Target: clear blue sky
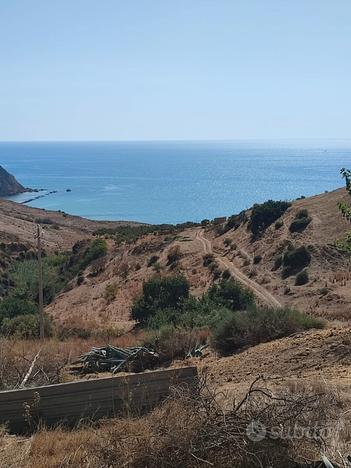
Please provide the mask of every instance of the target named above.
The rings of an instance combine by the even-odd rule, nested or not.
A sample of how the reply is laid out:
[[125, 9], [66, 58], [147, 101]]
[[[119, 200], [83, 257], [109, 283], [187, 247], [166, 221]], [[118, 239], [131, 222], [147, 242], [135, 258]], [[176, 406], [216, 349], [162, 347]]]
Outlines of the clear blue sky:
[[311, 138], [351, 138], [351, 0], [0, 0], [0, 140], [93, 140]]

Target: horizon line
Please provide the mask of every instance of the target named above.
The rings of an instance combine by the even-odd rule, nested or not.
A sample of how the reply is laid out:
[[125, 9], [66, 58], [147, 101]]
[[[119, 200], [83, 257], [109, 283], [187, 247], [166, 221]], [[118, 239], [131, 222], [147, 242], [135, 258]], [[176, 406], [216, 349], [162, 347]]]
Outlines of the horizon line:
[[197, 142], [254, 142], [263, 141], [267, 142], [272, 141], [351, 141], [351, 137], [297, 137], [292, 138], [281, 137], [277, 138], [244, 138], [198, 139], [123, 139], [47, 139], [19, 140], [0, 140], [0, 144], [7, 143], [149, 143], [156, 143]]

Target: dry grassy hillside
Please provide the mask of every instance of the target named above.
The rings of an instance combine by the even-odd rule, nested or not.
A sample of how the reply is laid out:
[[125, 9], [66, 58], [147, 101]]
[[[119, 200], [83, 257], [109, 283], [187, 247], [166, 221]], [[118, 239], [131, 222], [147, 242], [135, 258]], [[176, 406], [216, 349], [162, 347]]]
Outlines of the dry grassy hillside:
[[[129, 321], [130, 306], [134, 298], [140, 291], [144, 280], [155, 274], [173, 274], [180, 271], [189, 279], [193, 295], [200, 295], [227, 269], [237, 279], [254, 291], [259, 302], [269, 305], [293, 305], [305, 311], [333, 319], [349, 320], [351, 302], [350, 273], [350, 257], [336, 249], [335, 241], [344, 237], [351, 227], [340, 214], [336, 204], [347, 197], [346, 191], [342, 189], [294, 202], [282, 217], [282, 226], [278, 229], [272, 224], [260, 238], [254, 241], [246, 223], [219, 236], [218, 226], [194, 227], [168, 235], [160, 233], [149, 234], [128, 245], [116, 245], [110, 240], [106, 262], [99, 275], [91, 276], [87, 270], [83, 284], [76, 286], [73, 282], [70, 290], [59, 295], [47, 311], [58, 321], [72, 320], [77, 323], [83, 319], [87, 326], [95, 327], [100, 323], [125, 329], [132, 325]], [[296, 274], [282, 279], [282, 268], [274, 269], [275, 258], [283, 253], [289, 243], [294, 247], [306, 246], [312, 258], [308, 267], [309, 283], [295, 287]], [[308, 210], [311, 222], [302, 233], [290, 233], [289, 227], [295, 216], [302, 209]], [[169, 262], [168, 253], [178, 250], [179, 256], [176, 262]], [[154, 256], [160, 257], [149, 267], [150, 260]], [[213, 257], [206, 267], [205, 255]], [[115, 293], [107, 295], [108, 288]], [[256, 264], [258, 256], [263, 257]]]
[[[339, 202], [346, 201], [350, 198], [345, 189], [339, 189], [335, 191], [296, 201], [292, 205], [281, 218], [278, 229], [275, 223], [268, 227], [261, 237], [254, 241], [245, 224], [218, 237], [211, 230], [211, 236], [215, 250], [219, 255], [224, 256], [238, 267], [246, 275], [272, 293], [283, 304], [292, 305], [314, 314], [336, 319], [349, 320], [351, 307], [350, 268], [350, 255], [339, 251], [335, 246], [335, 242], [343, 238], [351, 229], [350, 223], [342, 217], [337, 206]], [[292, 275], [284, 278], [282, 267], [275, 268], [275, 260], [282, 255], [289, 245], [295, 248], [305, 246], [311, 255], [311, 263], [306, 267], [310, 281], [305, 285], [295, 286], [296, 275]], [[296, 216], [302, 210], [307, 210], [311, 221], [302, 232], [290, 232], [289, 228]], [[231, 244], [225, 247], [226, 239], [230, 239]], [[232, 245], [236, 245], [236, 249], [232, 249]]]
[[[130, 242], [115, 242], [113, 236], [108, 236], [108, 253], [97, 269], [95, 264], [88, 268], [78, 280], [74, 278], [47, 308], [47, 312], [59, 323], [83, 326], [88, 329], [109, 328], [129, 329], [134, 325], [130, 320], [130, 308], [134, 298], [140, 293], [144, 280], [156, 274], [164, 275], [180, 272], [187, 277], [191, 285], [192, 295], [200, 295], [226, 271], [254, 292], [258, 301], [269, 306], [292, 305], [302, 310], [333, 319], [349, 320], [351, 299], [349, 255], [336, 249], [335, 242], [344, 237], [351, 227], [341, 215], [336, 204], [349, 196], [343, 188], [335, 191], [296, 201], [292, 205], [281, 218], [279, 228], [274, 223], [265, 230], [261, 237], [253, 240], [247, 222], [243, 222], [237, 227], [221, 234], [223, 226], [190, 227], [186, 229], [177, 229], [169, 233], [155, 231]], [[47, 251], [70, 249], [79, 240], [92, 238], [93, 232], [99, 229], [116, 229], [124, 223], [97, 222], [56, 212], [35, 209], [5, 201], [0, 201], [0, 229], [2, 241], [34, 245], [35, 223], [39, 221], [44, 228], [44, 246]], [[289, 246], [293, 248], [306, 246], [312, 259], [306, 269], [309, 277], [308, 284], [295, 286], [296, 274], [284, 278], [282, 267], [275, 268], [276, 258], [282, 256]], [[303, 231], [291, 233], [289, 228], [297, 213], [306, 209], [311, 221]], [[176, 252], [176, 259], [170, 262], [169, 255]]]
[[48, 250], [63, 250], [70, 249], [78, 241], [84, 238], [89, 238], [95, 230], [103, 227], [112, 228], [122, 224], [138, 224], [136, 223], [114, 222], [98, 222], [89, 220], [76, 216], [68, 215], [62, 212], [52, 211], [34, 208], [9, 201], [0, 199], [0, 235], [1, 242], [22, 243], [32, 247], [35, 243], [36, 224], [41, 224], [44, 230], [43, 243], [44, 247]]

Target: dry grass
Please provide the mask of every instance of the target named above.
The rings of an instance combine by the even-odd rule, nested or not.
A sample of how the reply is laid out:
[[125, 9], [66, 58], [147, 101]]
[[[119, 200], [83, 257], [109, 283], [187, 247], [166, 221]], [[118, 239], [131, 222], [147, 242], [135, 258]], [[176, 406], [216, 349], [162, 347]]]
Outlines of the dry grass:
[[[339, 395], [324, 386], [308, 388], [297, 385], [291, 386], [278, 394], [273, 392], [260, 381], [251, 385], [243, 400], [224, 412], [218, 402], [218, 395], [203, 384], [200, 393], [175, 388], [173, 395], [161, 406], [143, 417], [119, 419], [104, 421], [97, 426], [83, 427], [72, 430], [62, 428], [40, 431], [31, 438], [30, 451], [21, 438], [17, 445], [6, 436], [2, 436], [2, 459], [8, 462], [0, 467], [13, 468], [19, 466], [26, 468], [57, 468], [80, 467], [99, 468], [122, 467], [138, 468], [159, 467], [183, 467], [196, 468], [208, 466], [225, 468], [272, 467], [296, 467], [295, 462], [306, 462], [320, 458], [321, 452], [340, 464], [351, 435], [335, 431], [324, 438], [320, 434], [325, 427], [335, 427], [335, 421], [340, 421], [341, 416], [345, 417]], [[266, 426], [268, 437], [260, 441], [253, 441], [248, 437], [247, 426], [254, 420], [258, 420]], [[277, 427], [285, 434], [292, 434], [296, 426], [305, 430], [314, 428], [315, 437], [304, 436], [296, 438], [277, 436], [271, 437]], [[18, 466], [19, 453], [22, 449], [27, 454]], [[11, 462], [11, 452], [17, 461]]]
[[90, 350], [92, 346], [103, 346], [109, 343], [118, 346], [124, 347], [137, 345], [143, 340], [143, 333], [135, 334], [128, 333], [119, 337], [105, 337], [90, 339], [70, 338], [64, 341], [60, 341], [56, 339], [46, 339], [42, 342], [38, 340], [20, 340], [4, 338], [0, 338], [0, 390], [15, 388], [19, 386], [27, 372], [35, 355], [41, 350], [27, 385], [44, 385], [57, 383], [65, 381], [64, 368], [76, 359], [79, 355]]

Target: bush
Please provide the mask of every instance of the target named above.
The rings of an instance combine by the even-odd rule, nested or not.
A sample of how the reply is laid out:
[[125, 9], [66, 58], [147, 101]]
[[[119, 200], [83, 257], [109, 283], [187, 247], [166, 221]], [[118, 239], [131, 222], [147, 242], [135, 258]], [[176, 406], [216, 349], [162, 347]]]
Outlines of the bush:
[[226, 232], [231, 229], [235, 230], [239, 228], [241, 224], [246, 223], [248, 219], [247, 215], [245, 211], [243, 211], [238, 214], [230, 216], [227, 221], [224, 227], [224, 232]]
[[[38, 338], [40, 334], [40, 319], [38, 314], [29, 314], [25, 315], [19, 315], [15, 317], [11, 318], [5, 318], [2, 323], [1, 328], [1, 333], [6, 336], [14, 336], [19, 339], [24, 338], [26, 339], [31, 338]], [[52, 336], [52, 327], [51, 322], [47, 316], [44, 319], [44, 331], [46, 337]]]
[[257, 264], [261, 262], [262, 258], [262, 256], [261, 255], [257, 255], [255, 256], [254, 256], [253, 260], [253, 264]]
[[183, 301], [189, 297], [189, 284], [187, 280], [184, 276], [181, 275], [177, 276], [171, 276], [162, 278], [158, 277], [154, 277], [143, 284], [143, 293], [141, 297], [135, 301], [132, 310], [132, 318], [142, 324], [146, 324], [158, 310], [167, 309], [176, 309], [182, 306]]
[[212, 301], [217, 304], [225, 307], [231, 310], [241, 310], [245, 309], [250, 305], [254, 304], [254, 297], [252, 292], [247, 289], [243, 288], [240, 284], [232, 279], [222, 280], [217, 284], [213, 285], [208, 292], [208, 298]]
[[159, 256], [155, 255], [154, 255], [150, 257], [148, 261], [147, 266], [150, 267], [159, 260]]
[[32, 315], [36, 314], [38, 311], [37, 305], [32, 301], [19, 297], [15, 296], [11, 296], [5, 298], [0, 304], [0, 320], [7, 318], [13, 318], [17, 316]]
[[213, 331], [213, 345], [221, 354], [227, 354], [236, 351], [241, 348], [254, 345], [287, 336], [300, 331], [312, 328], [321, 328], [325, 325], [321, 320], [311, 317], [298, 311], [286, 308], [284, 309], [263, 309], [251, 308], [250, 310], [236, 312], [226, 317], [216, 325]]
[[166, 264], [171, 265], [172, 265], [176, 263], [180, 260], [181, 256], [181, 251], [179, 246], [177, 245], [173, 247], [172, 247], [169, 252], [167, 256], [168, 263]]
[[269, 226], [275, 221], [282, 216], [285, 212], [291, 205], [291, 203], [283, 201], [277, 201], [269, 200], [264, 203], [259, 205], [257, 204], [253, 206], [251, 214], [250, 223], [250, 228], [253, 235], [257, 236], [263, 232]]
[[104, 298], [108, 304], [115, 300], [117, 294], [118, 288], [118, 287], [117, 283], [111, 283], [113, 284], [108, 284], [105, 289], [104, 296]]
[[214, 262], [214, 258], [213, 254], [205, 254], [203, 257], [203, 266], [206, 267], [210, 266], [212, 262], [213, 263]]
[[297, 218], [293, 220], [289, 228], [290, 232], [292, 233], [297, 232], [301, 232], [310, 224], [311, 220], [311, 218], [309, 217], [300, 217], [302, 218]]
[[308, 211], [307, 209], [300, 209], [296, 214], [295, 218], [291, 224], [289, 228], [290, 232], [301, 232], [309, 225], [312, 220], [309, 216]]
[[94, 239], [90, 244], [84, 254], [84, 256], [81, 263], [81, 269], [85, 269], [89, 264], [107, 254], [107, 244], [105, 240], [98, 238], [99, 239]]
[[278, 270], [281, 266], [283, 262], [283, 257], [280, 255], [276, 257], [275, 256], [273, 264], [272, 271], [274, 271]]
[[225, 238], [223, 242], [226, 247], [229, 247], [232, 243], [232, 239], [229, 238]]
[[[25, 298], [34, 302], [38, 302], [38, 292], [39, 286], [38, 274], [39, 272], [37, 259], [26, 259], [15, 262], [8, 271], [9, 279], [15, 291], [20, 291]], [[67, 281], [68, 275], [64, 267], [69, 257], [65, 254], [59, 254], [44, 257], [42, 261], [43, 275], [43, 281], [44, 303], [47, 304], [51, 302], [57, 293], [63, 288]], [[10, 290], [10, 294], [16, 294]]]
[[156, 273], [160, 273], [162, 269], [162, 267], [160, 263], [158, 262], [157, 262], [153, 265], [153, 269]]
[[222, 278], [225, 280], [227, 280], [231, 278], [231, 274], [229, 269], [225, 269], [227, 270], [224, 270], [222, 274]]
[[278, 219], [275, 223], [275, 225], [274, 226], [276, 230], [281, 229], [279, 228], [283, 227], [284, 223], [282, 219]]
[[215, 281], [221, 277], [221, 271], [217, 266], [212, 270], [211, 271], [211, 272], [213, 276], [213, 280]]
[[298, 219], [305, 218], [309, 216], [308, 210], [306, 209], [300, 209], [296, 214], [295, 219]]
[[309, 265], [311, 261], [311, 256], [306, 247], [302, 246], [297, 248], [289, 250], [283, 255], [283, 259], [282, 263], [284, 268], [282, 274], [283, 278], [296, 274], [303, 269]]
[[295, 285], [298, 286], [304, 285], [308, 283], [309, 282], [309, 278], [307, 270], [303, 270], [297, 274], [295, 280]]
[[160, 361], [169, 363], [176, 359], [185, 359], [189, 353], [196, 347], [202, 344], [205, 344], [209, 335], [209, 330], [197, 330], [185, 328], [178, 328], [171, 325], [164, 325], [159, 330], [150, 332], [146, 336], [143, 345], [156, 351], [160, 357]]

